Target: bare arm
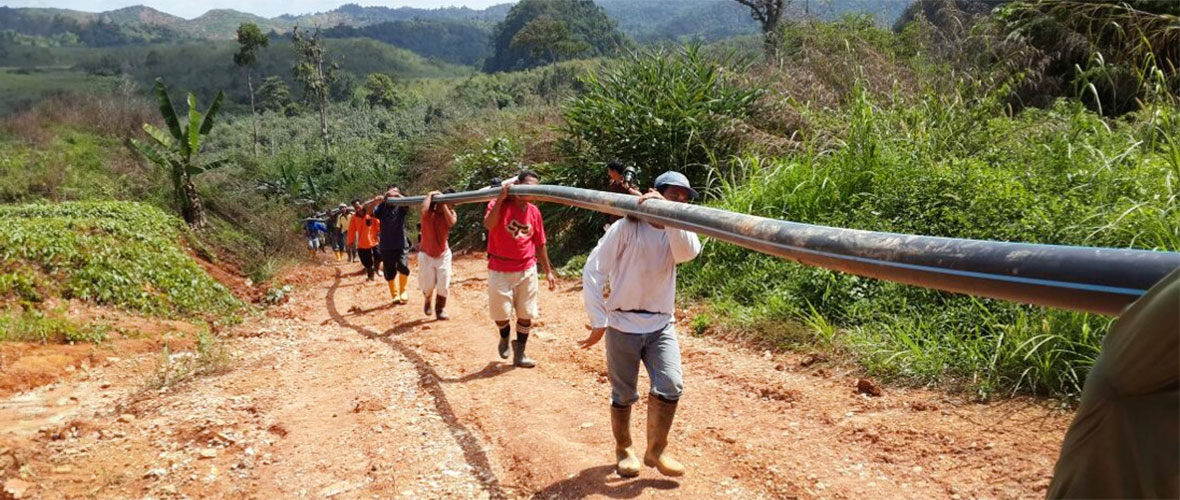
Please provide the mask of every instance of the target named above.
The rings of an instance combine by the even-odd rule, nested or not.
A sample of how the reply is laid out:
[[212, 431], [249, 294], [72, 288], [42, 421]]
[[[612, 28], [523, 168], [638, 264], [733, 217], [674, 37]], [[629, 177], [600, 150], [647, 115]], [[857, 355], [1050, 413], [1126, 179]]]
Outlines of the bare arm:
[[443, 204], [445, 205], [441, 205], [442, 210], [445, 217], [449, 226], [454, 226], [457, 222], [457, 214], [455, 210], [449, 205]]
[[442, 194], [437, 191], [431, 191], [425, 195], [423, 202], [420, 208], [423, 213], [429, 210], [432, 203], [432, 199], [435, 194]]
[[549, 259], [547, 251], [547, 245], [541, 244], [536, 248], [538, 258], [545, 272], [549, 290], [555, 290], [556, 284], [555, 278]]
[[384, 201], [384, 196], [376, 196], [371, 200], [365, 203], [362, 207], [363, 212], [372, 214], [373, 208], [379, 203]]
[[485, 230], [492, 231], [500, 218], [502, 208], [508, 196], [508, 194], [511, 184], [506, 184], [501, 187], [500, 192], [492, 209], [485, 215], [483, 223]]

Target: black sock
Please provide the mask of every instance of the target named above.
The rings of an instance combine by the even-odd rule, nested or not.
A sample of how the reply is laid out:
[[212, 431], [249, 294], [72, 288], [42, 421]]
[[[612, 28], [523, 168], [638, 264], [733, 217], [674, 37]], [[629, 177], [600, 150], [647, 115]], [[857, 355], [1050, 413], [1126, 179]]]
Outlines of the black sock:
[[523, 343], [527, 342], [528, 336], [530, 331], [531, 325], [523, 325], [517, 322], [517, 332], [516, 341]]
[[504, 326], [499, 328], [499, 333], [501, 338], [508, 338], [510, 334], [511, 330], [511, 326], [510, 325], [506, 325]]

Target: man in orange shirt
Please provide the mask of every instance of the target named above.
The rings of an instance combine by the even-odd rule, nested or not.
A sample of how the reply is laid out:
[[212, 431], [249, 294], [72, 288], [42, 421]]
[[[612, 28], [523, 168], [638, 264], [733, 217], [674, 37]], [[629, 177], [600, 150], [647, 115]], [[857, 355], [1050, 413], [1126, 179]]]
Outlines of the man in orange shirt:
[[433, 202], [433, 196], [443, 194], [438, 191], [432, 191], [426, 195], [422, 205], [420, 237], [419, 270], [420, 287], [425, 296], [424, 313], [428, 317], [431, 313], [431, 296], [436, 295], [434, 312], [438, 321], [450, 319], [445, 311], [451, 272], [452, 254], [448, 244], [449, 231], [457, 221], [457, 215], [451, 205]]
[[376, 270], [376, 260], [375, 255], [380, 225], [380, 221], [361, 205], [359, 200], [354, 200], [353, 204], [356, 212], [351, 219], [348, 231], [348, 244], [357, 248], [358, 255], [367, 274], [367, 281], [373, 281]]

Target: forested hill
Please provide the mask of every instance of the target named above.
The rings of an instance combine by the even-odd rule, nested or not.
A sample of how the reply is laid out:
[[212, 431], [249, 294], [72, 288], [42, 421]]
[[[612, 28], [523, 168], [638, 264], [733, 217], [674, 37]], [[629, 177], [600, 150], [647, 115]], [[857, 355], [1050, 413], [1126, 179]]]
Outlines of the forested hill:
[[[432, 9], [405, 7], [395, 8], [346, 4], [330, 11], [305, 14], [290, 14], [269, 18], [229, 9], [214, 9], [194, 19], [185, 19], [142, 5], [95, 13], [53, 8], [18, 8], [0, 7], [0, 31], [31, 38], [25, 42], [51, 46], [73, 45], [108, 46], [161, 42], [192, 38], [232, 39], [239, 24], [246, 22], [257, 24], [263, 31], [288, 32], [294, 25], [330, 28], [342, 25], [355, 28], [394, 23], [376, 31], [387, 34], [401, 27], [420, 28], [409, 21], [444, 21], [464, 24], [463, 30], [489, 32], [493, 25], [504, 20], [512, 5], [505, 3], [482, 9], [455, 7]], [[757, 25], [749, 15], [748, 9], [731, 0], [597, 0], [606, 14], [617, 22], [621, 31], [639, 41], [699, 37], [709, 40], [758, 31]], [[796, 16], [809, 15], [827, 19], [837, 18], [849, 12], [863, 12], [874, 16], [878, 23], [887, 25], [899, 17], [911, 0], [798, 0], [792, 3]]]

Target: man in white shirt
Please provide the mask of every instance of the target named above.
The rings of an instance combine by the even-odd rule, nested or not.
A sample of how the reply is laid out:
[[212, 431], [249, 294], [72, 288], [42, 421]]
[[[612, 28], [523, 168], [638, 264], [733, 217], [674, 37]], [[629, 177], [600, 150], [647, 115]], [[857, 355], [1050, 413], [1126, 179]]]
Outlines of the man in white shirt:
[[[588, 258], [583, 273], [583, 295], [591, 329], [590, 336], [580, 344], [588, 349], [605, 336], [607, 368], [611, 386], [611, 422], [616, 444], [617, 471], [621, 476], [630, 477], [639, 474], [639, 462], [632, 449], [629, 424], [632, 405], [640, 398], [636, 388], [640, 362], [646, 367], [652, 385], [648, 400], [647, 446], [643, 462], [670, 476], [681, 476], [685, 467], [666, 452], [667, 438], [683, 388], [680, 351], [673, 323], [677, 264], [693, 260], [701, 251], [701, 243], [696, 234], [627, 217], [613, 224]], [[699, 196], [685, 177], [678, 172], [667, 172], [656, 178], [654, 191], [644, 194], [638, 203], [653, 199], [684, 203]], [[609, 299], [604, 299], [603, 292], [608, 280], [611, 292]]]

